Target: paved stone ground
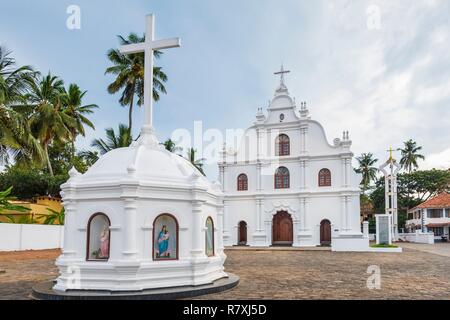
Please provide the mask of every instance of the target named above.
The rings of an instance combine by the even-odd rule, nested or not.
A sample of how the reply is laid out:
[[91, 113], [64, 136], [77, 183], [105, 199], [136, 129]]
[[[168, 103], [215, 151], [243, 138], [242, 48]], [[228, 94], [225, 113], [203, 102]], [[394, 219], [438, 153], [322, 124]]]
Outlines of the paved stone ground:
[[425, 252], [432, 253], [450, 258], [450, 243], [437, 243], [433, 245], [427, 244], [405, 243], [403, 243], [399, 245], [403, 248], [407, 248]]
[[[205, 296], [200, 299], [446, 299], [450, 299], [450, 259], [444, 256], [405, 248], [404, 253], [400, 254], [315, 252], [311, 251], [245, 251], [233, 250], [227, 251], [228, 257], [225, 269], [241, 276], [241, 281], [238, 287], [227, 292]], [[0, 299], [28, 299], [31, 287], [37, 282], [53, 279], [58, 275], [53, 261], [60, 253], [57, 250], [15, 253], [0, 253], [0, 268], [7, 272], [0, 275]], [[368, 278], [367, 269], [369, 265], [378, 265], [381, 269], [382, 282], [380, 290], [368, 290], [365, 284]]]

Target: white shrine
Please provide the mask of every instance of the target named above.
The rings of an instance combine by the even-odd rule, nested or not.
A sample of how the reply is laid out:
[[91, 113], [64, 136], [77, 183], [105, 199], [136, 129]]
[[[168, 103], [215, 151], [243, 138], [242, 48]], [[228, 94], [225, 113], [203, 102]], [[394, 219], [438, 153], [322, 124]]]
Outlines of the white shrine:
[[261, 247], [278, 246], [310, 247], [317, 246], [331, 246], [336, 251], [369, 251], [369, 238], [361, 233], [360, 212], [360, 175], [356, 174], [352, 166], [353, 154], [350, 149], [352, 144], [348, 132], [344, 132], [342, 139], [336, 138], [331, 145], [327, 140], [324, 129], [321, 124], [311, 118], [306, 102], [302, 102], [299, 109], [289, 93], [284, 79], [286, 72], [283, 68], [277, 74], [281, 76], [280, 84], [265, 114], [261, 107], [258, 111], [254, 124], [246, 132], [239, 147], [235, 148], [224, 146], [219, 164], [219, 177], [225, 194], [224, 211], [224, 246], [244, 245]]
[[72, 169], [69, 181], [62, 186], [62, 194], [66, 214], [65, 235], [63, 252], [56, 262], [60, 272], [54, 290], [61, 291], [73, 290], [140, 291], [148, 289], [205, 285], [226, 277], [223, 265], [226, 257], [223, 250], [222, 235], [223, 197], [220, 184], [209, 183], [189, 161], [164, 149], [155, 138], [152, 125], [152, 105], [153, 51], [179, 46], [179, 39], [154, 40], [154, 17], [150, 14], [147, 19], [146, 39], [144, 43], [125, 46], [120, 49], [125, 55], [145, 51], [145, 120], [139, 140], [129, 147], [111, 151], [105, 155], [83, 176]]

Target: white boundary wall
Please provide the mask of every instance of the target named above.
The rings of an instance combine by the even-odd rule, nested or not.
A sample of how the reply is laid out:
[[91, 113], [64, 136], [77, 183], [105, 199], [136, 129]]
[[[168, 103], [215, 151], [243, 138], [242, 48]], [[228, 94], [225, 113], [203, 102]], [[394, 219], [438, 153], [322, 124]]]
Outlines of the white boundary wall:
[[415, 232], [417, 233], [413, 233], [399, 234], [399, 238], [404, 241], [415, 243], [432, 244], [436, 243], [435, 242], [434, 235], [431, 231], [431, 233], [423, 233], [419, 231]]
[[36, 250], [53, 249], [62, 248], [63, 242], [64, 226], [63, 226], [28, 224], [14, 224], [0, 223], [0, 251], [15, 251]]

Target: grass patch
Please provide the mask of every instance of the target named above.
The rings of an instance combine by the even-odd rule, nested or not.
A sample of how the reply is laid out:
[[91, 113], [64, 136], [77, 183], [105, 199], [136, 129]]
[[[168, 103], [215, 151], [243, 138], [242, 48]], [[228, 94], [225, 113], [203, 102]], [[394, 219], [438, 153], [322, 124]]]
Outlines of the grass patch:
[[398, 246], [394, 245], [378, 244], [380, 245], [371, 245], [372, 248], [398, 248]]

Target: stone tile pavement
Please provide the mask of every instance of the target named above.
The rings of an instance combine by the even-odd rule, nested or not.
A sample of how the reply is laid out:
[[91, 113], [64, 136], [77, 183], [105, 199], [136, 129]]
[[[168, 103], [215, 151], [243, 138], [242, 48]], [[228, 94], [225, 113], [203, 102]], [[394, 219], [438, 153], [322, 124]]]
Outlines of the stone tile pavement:
[[[241, 279], [239, 286], [231, 291], [205, 296], [199, 299], [445, 299], [450, 300], [450, 259], [446, 256], [405, 248], [403, 254], [357, 253], [337, 253], [318, 251], [269, 251], [229, 250], [226, 265], [228, 271], [239, 275]], [[53, 261], [60, 253], [56, 250], [15, 253], [0, 253], [0, 268], [7, 272], [0, 275], [0, 299], [29, 299], [30, 289], [35, 283], [56, 278], [57, 271]], [[381, 290], [367, 290], [366, 282], [369, 276], [366, 269], [373, 264], [381, 268]]]

